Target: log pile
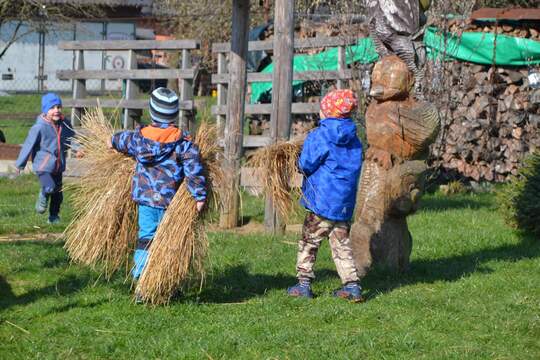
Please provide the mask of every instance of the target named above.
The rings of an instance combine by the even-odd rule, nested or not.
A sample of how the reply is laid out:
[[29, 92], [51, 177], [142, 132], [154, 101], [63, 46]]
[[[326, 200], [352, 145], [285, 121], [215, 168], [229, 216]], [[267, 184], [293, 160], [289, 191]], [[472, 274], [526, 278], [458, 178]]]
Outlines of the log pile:
[[440, 138], [432, 148], [435, 165], [439, 165], [448, 173], [453, 173], [475, 181], [503, 182], [510, 174], [515, 174], [524, 156], [540, 147], [540, 90], [530, 89], [528, 82], [528, 69], [505, 68], [455, 62], [447, 70], [447, 89], [451, 89], [446, 98], [447, 102], [439, 107], [446, 122]]
[[471, 22], [465, 23], [454, 21], [449, 24], [450, 33], [460, 33], [464, 31], [469, 32], [480, 32], [505, 35], [514, 37], [525, 38], [540, 41], [540, 25], [538, 22], [515, 24], [516, 23], [511, 24], [501, 23], [497, 24], [493, 23], [477, 22]]

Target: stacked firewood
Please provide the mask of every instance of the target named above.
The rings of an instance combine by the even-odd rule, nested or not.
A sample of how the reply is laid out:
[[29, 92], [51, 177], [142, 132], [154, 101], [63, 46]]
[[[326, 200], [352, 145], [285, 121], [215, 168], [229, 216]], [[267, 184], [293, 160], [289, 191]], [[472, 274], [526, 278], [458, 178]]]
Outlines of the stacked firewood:
[[463, 177], [477, 181], [503, 182], [510, 175], [516, 173], [524, 156], [540, 148], [540, 90], [530, 89], [528, 81], [529, 69], [503, 68], [456, 62], [447, 69], [447, 86], [450, 90], [447, 96], [439, 97], [438, 102], [445, 122], [438, 141], [432, 148], [435, 165], [439, 165], [450, 173], [456, 173]]
[[450, 31], [454, 33], [460, 33], [464, 31], [469, 32], [482, 32], [496, 34], [494, 33], [515, 37], [525, 38], [540, 41], [540, 25], [537, 23], [529, 23], [520, 25], [501, 23], [497, 24], [493, 23], [477, 22], [461, 23], [463, 22], [453, 21], [449, 26]]

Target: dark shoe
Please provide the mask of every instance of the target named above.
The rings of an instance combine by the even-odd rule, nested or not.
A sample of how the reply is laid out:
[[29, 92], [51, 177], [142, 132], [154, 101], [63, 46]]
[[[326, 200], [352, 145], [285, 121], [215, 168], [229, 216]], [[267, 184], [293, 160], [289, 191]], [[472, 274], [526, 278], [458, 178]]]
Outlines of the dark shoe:
[[47, 223], [50, 224], [59, 224], [60, 222], [60, 217], [56, 215], [57, 216], [51, 216], [53, 215], [49, 216]]
[[333, 295], [336, 297], [342, 298], [356, 303], [362, 302], [365, 300], [362, 296], [362, 292], [361, 288], [358, 284], [354, 283], [350, 284], [348, 284], [344, 285], [341, 289], [334, 291]]
[[301, 282], [287, 289], [287, 294], [290, 296], [294, 297], [313, 298], [313, 294], [309, 283], [303, 283]]
[[35, 205], [35, 209], [37, 213], [42, 214], [46, 212], [48, 203], [48, 197], [40, 191]]
[[144, 304], [144, 300], [142, 295], [138, 289], [136, 291], [135, 289], [134, 298], [135, 304]]

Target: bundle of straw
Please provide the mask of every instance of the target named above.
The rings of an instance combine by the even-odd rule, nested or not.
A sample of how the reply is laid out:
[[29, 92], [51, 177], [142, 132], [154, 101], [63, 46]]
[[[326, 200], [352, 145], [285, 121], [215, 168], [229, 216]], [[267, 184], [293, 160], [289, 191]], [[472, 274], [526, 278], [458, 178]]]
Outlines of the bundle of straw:
[[270, 198], [282, 219], [288, 219], [294, 209], [295, 200], [300, 194], [300, 189], [291, 187], [291, 181], [299, 171], [297, 164], [302, 147], [302, 142], [286, 142], [282, 141], [259, 149], [252, 155], [247, 164], [252, 167], [260, 169], [263, 181], [263, 192], [266, 197]]
[[135, 168], [134, 160], [122, 154], [108, 148], [107, 143], [111, 138], [114, 130], [109, 120], [105, 117], [100, 107], [89, 111], [82, 117], [81, 122], [82, 131], [74, 138], [84, 150], [84, 155], [79, 162], [84, 172], [78, 183], [73, 186], [72, 199], [75, 211], [74, 218], [64, 232], [66, 240], [65, 246], [72, 260], [93, 266], [104, 264], [103, 272], [108, 278], [123, 265], [128, 269], [131, 251], [135, 245], [137, 230], [137, 210], [136, 205], [131, 199], [131, 181]]
[[[204, 262], [208, 248], [208, 242], [203, 225], [203, 217], [205, 210], [201, 213], [197, 212], [195, 200], [189, 192], [184, 180], [168, 207], [155, 235], [151, 246], [147, 263], [137, 286], [137, 291], [145, 302], [156, 305], [168, 303], [177, 290], [193, 279], [198, 279], [202, 282], [204, 278]], [[207, 182], [207, 191], [210, 197], [214, 194], [213, 190], [222, 180], [222, 174], [218, 160], [220, 149], [218, 145], [216, 127], [202, 122], [195, 137], [195, 142], [199, 148]]]

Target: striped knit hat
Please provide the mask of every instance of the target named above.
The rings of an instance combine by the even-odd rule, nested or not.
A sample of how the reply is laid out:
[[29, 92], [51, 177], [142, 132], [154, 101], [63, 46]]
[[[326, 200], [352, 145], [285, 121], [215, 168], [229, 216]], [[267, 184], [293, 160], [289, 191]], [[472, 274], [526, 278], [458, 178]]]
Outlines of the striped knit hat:
[[179, 102], [177, 94], [173, 91], [167, 88], [160, 87], [154, 90], [151, 95], [149, 106], [149, 110], [152, 121], [158, 123], [171, 123], [175, 121], [178, 115], [179, 109]]

